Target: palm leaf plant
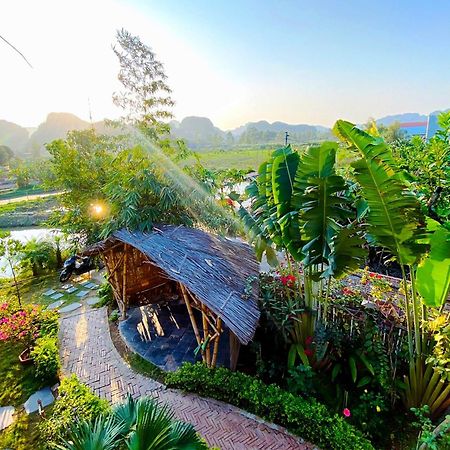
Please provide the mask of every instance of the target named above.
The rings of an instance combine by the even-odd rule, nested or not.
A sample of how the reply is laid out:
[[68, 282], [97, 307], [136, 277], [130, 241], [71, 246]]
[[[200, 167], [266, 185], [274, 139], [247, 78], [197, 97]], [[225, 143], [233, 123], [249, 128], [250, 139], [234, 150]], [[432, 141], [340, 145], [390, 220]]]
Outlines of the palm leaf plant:
[[85, 421], [77, 423], [74, 426], [69, 432], [67, 438], [63, 439], [61, 444], [53, 444], [53, 447], [60, 450], [113, 450], [119, 447], [118, 437], [124, 425], [111, 416], [100, 416], [91, 422]]
[[[428, 226], [419, 200], [414, 196], [401, 173], [397, 168], [389, 148], [381, 138], [369, 135], [348, 122], [339, 120], [334, 127], [334, 132], [358, 155], [358, 159], [352, 163], [355, 178], [361, 187], [363, 196], [367, 202], [369, 211], [366, 219], [368, 223], [368, 240], [389, 250], [401, 267], [403, 277], [409, 357], [409, 374], [405, 378], [405, 400], [408, 407], [416, 407], [428, 404], [432, 413], [438, 412], [450, 393], [449, 385], [432, 366], [426, 363], [426, 355], [429, 350], [429, 340], [421, 323], [427, 320], [430, 306], [441, 307], [447, 297], [450, 283], [448, 264], [448, 253], [444, 254], [448, 247], [448, 232], [442, 227], [436, 225]], [[419, 301], [422, 293], [424, 302]], [[407, 276], [409, 271], [410, 284]]]
[[168, 407], [159, 405], [155, 400], [149, 397], [142, 397], [135, 401], [129, 394], [125, 402], [115, 406], [110, 414], [97, 417], [94, 421], [77, 422], [60, 444], [53, 444], [54, 447], [60, 450], [109, 450], [118, 449], [139, 450], [207, 450], [208, 446], [197, 434], [194, 427], [190, 424], [174, 420], [173, 413], [169, 411]]

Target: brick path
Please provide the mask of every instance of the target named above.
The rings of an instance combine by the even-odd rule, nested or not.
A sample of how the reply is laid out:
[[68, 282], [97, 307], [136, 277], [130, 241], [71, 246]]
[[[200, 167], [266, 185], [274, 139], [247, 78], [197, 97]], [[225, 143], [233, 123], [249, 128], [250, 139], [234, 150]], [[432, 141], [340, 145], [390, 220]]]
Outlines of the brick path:
[[224, 450], [307, 450], [315, 447], [291, 435], [281, 428], [264, 422], [259, 419], [232, 406], [214, 400], [208, 399], [166, 388], [162, 384], [135, 372], [123, 361], [111, 341], [105, 308], [88, 310], [61, 319], [61, 355], [64, 376], [74, 373], [96, 393], [114, 403], [120, 400], [129, 392], [135, 397], [146, 395], [152, 396], [169, 405], [178, 419], [192, 423], [200, 434], [206, 439], [210, 446], [217, 446]]

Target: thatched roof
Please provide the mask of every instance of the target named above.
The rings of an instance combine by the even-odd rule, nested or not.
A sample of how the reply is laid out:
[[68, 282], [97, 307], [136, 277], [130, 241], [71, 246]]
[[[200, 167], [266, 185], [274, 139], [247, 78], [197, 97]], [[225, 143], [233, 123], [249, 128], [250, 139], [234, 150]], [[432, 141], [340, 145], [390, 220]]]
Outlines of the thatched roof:
[[253, 281], [251, 290], [246, 296], [245, 291], [249, 284], [250, 277], [258, 277], [259, 267], [253, 251], [249, 245], [238, 241], [212, 235], [197, 229], [188, 228], [183, 226], [161, 225], [149, 233], [137, 231], [119, 230], [107, 239], [92, 246], [85, 250], [84, 254], [100, 254], [121, 242], [131, 245], [145, 255], [149, 262], [163, 270], [168, 278], [181, 283], [212, 311], [221, 317], [224, 322], [242, 343], [246, 344], [253, 338], [260, 315], [257, 302], [257, 282]]

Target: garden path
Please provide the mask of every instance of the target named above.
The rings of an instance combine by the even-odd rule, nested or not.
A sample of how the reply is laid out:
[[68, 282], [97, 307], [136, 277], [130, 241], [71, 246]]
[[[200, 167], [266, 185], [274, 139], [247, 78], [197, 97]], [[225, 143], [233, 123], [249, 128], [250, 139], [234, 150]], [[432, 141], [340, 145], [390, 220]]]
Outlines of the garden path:
[[167, 388], [158, 382], [135, 372], [123, 361], [113, 344], [110, 336], [106, 308], [95, 309], [83, 308], [83, 310], [61, 318], [61, 354], [63, 375], [76, 374], [80, 380], [90, 386], [96, 394], [114, 403], [122, 399], [129, 393], [135, 397], [149, 395], [170, 406], [178, 419], [192, 423], [196, 429], [207, 441], [210, 446], [217, 446], [224, 450], [307, 450], [315, 447], [291, 435], [283, 428], [267, 423], [256, 417], [230, 405], [210, 399], [206, 399], [192, 394], [187, 394]]

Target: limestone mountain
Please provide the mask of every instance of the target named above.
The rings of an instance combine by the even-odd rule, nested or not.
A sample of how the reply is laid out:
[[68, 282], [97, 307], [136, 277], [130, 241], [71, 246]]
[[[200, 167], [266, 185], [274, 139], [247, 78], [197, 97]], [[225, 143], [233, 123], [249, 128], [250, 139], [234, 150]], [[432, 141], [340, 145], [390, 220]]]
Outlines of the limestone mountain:
[[16, 154], [20, 154], [24, 152], [28, 143], [29, 135], [28, 131], [24, 128], [14, 123], [4, 120], [0, 120], [0, 145], [4, 145], [8, 147]]

